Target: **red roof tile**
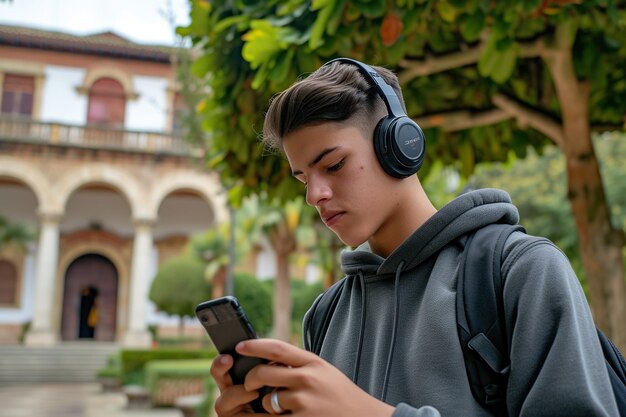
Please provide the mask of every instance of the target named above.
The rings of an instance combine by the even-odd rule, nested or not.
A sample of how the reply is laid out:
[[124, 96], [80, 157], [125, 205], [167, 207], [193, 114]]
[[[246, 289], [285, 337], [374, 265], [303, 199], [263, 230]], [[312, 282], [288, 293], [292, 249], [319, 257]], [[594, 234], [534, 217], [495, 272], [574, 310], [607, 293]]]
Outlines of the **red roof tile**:
[[80, 36], [59, 32], [16, 26], [0, 25], [0, 45], [60, 51], [83, 54], [105, 56], [129, 59], [169, 63], [174, 49], [173, 47], [139, 44], [128, 40], [112, 32], [106, 32], [84, 36]]

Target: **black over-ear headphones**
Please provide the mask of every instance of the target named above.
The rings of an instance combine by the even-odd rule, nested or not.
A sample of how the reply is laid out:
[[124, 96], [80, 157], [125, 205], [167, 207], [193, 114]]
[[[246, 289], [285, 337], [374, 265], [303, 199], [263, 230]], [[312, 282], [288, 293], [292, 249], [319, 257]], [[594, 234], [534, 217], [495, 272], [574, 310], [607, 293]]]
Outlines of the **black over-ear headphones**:
[[397, 178], [403, 178], [416, 174], [422, 164], [425, 154], [425, 138], [420, 126], [407, 116], [398, 97], [392, 87], [371, 67], [359, 61], [348, 58], [338, 58], [325, 63], [328, 65], [334, 62], [341, 62], [356, 66], [362, 74], [375, 88], [387, 107], [388, 115], [379, 121], [374, 131], [373, 141], [376, 155], [383, 169], [390, 175]]

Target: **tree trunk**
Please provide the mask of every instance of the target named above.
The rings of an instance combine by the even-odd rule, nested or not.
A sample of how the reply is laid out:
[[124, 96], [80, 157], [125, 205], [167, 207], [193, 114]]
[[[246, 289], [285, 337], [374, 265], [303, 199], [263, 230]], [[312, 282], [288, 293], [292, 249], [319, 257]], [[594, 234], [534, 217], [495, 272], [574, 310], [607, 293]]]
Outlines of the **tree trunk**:
[[270, 239], [276, 254], [277, 268], [277, 275], [275, 281], [273, 324], [274, 337], [280, 340], [289, 342], [291, 337], [291, 317], [292, 303], [290, 291], [290, 274], [289, 257], [296, 247], [296, 242], [295, 237], [288, 227], [285, 221], [277, 226], [270, 234]]
[[217, 298], [222, 297], [226, 295], [225, 291], [227, 271], [225, 266], [221, 266], [217, 271], [213, 277], [212, 286], [212, 298]]
[[274, 333], [274, 337], [280, 340], [289, 342], [291, 335], [291, 316], [292, 304], [290, 290], [289, 263], [288, 264], [289, 255], [282, 253], [277, 254], [277, 274], [275, 283], [274, 312], [273, 323]]
[[622, 252], [625, 242], [623, 231], [614, 229], [611, 223], [610, 211], [604, 190], [598, 163], [592, 144], [589, 117], [589, 89], [587, 84], [579, 82], [574, 72], [572, 56], [573, 31], [567, 25], [557, 28], [554, 48], [546, 55], [545, 60], [550, 71], [561, 106], [564, 140], [562, 149], [566, 160], [568, 183], [568, 198], [571, 205], [579, 236], [580, 253], [586, 273], [591, 305], [596, 325], [605, 332], [622, 351], [626, 351], [626, 284], [624, 278], [624, 265]]

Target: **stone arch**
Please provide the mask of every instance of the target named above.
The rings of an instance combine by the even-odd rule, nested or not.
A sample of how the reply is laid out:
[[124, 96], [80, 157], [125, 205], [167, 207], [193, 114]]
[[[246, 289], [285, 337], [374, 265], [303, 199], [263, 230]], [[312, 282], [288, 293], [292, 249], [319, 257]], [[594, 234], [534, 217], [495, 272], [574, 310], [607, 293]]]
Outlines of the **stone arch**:
[[73, 261], [84, 255], [91, 254], [95, 254], [100, 255], [108, 259], [117, 268], [118, 276], [117, 313], [116, 339], [121, 340], [126, 328], [127, 315], [126, 307], [129, 295], [128, 291], [130, 278], [130, 270], [128, 262], [120, 253], [119, 248], [109, 242], [101, 241], [80, 242], [81, 243], [69, 248], [60, 255], [57, 271], [57, 277], [55, 290], [56, 310], [54, 313], [56, 318], [54, 331], [58, 333], [60, 331], [63, 299], [63, 294], [65, 283], [65, 273]]
[[120, 192], [128, 201], [133, 218], [145, 218], [146, 207], [143, 203], [145, 195], [137, 180], [128, 172], [118, 168], [105, 165], [89, 165], [67, 172], [59, 182], [59, 195], [61, 207], [65, 208], [72, 193], [79, 189], [80, 187], [91, 184], [103, 184], [111, 186]]
[[41, 213], [52, 213], [50, 212], [63, 213], [59, 209], [58, 199], [48, 179], [40, 170], [36, 165], [13, 158], [6, 158], [0, 157], [0, 177], [8, 177], [23, 183], [34, 192], [38, 205], [38, 211]]
[[88, 70], [82, 84], [77, 89], [81, 94], [88, 95], [93, 83], [99, 79], [104, 78], [111, 78], [119, 82], [123, 87], [127, 100], [136, 100], [140, 95], [134, 91], [132, 79], [130, 75], [124, 71], [118, 68], [107, 66], [98, 66]]
[[227, 220], [226, 203], [225, 194], [218, 181], [216, 176], [186, 170], [168, 174], [156, 183], [152, 194], [151, 203], [149, 209], [149, 216], [156, 218], [161, 204], [168, 195], [176, 191], [183, 190], [189, 190], [197, 193], [206, 201], [210, 208], [213, 221], [218, 224]]

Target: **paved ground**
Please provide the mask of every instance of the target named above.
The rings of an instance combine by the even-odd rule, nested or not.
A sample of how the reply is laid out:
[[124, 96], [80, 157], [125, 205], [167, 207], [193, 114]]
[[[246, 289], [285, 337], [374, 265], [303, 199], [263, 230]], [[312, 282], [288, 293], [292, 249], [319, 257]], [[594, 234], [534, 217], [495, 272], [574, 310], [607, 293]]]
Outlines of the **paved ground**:
[[0, 386], [0, 417], [181, 417], [182, 413], [178, 410], [169, 408], [161, 408], [145, 410], [126, 409], [126, 396], [121, 393], [103, 393], [99, 384], [95, 383], [87, 383], [81, 384], [76, 383], [72, 384], [48, 384], [30, 385]]

